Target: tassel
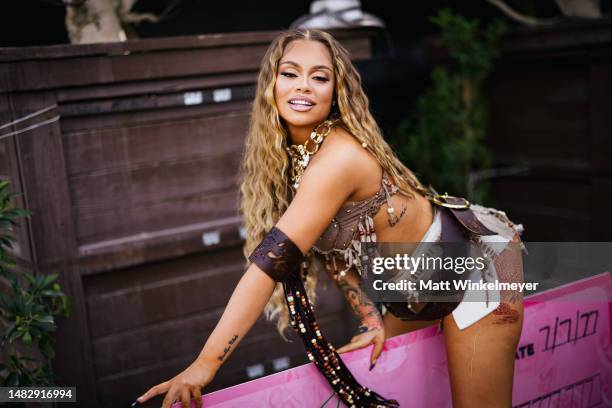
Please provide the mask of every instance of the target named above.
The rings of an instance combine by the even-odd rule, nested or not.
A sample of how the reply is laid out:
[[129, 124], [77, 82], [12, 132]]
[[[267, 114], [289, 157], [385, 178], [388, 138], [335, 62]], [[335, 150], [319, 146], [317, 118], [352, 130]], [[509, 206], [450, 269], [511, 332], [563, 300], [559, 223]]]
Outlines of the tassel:
[[386, 408], [384, 407], [395, 408], [400, 406], [396, 400], [388, 400], [371, 390], [360, 385], [349, 371], [332, 345], [322, 335], [316, 320], [313, 309], [310, 303], [302, 281], [301, 272], [293, 275], [283, 283], [285, 297], [291, 316], [291, 322], [298, 335], [302, 338], [308, 356], [323, 375], [342, 401], [349, 407]]

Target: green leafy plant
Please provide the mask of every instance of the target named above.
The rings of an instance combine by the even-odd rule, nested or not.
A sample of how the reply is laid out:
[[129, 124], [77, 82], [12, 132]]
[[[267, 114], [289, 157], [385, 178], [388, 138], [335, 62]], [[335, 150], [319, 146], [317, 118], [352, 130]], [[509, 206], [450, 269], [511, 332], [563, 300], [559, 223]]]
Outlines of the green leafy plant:
[[8, 182], [0, 180], [0, 275], [4, 280], [0, 297], [0, 320], [2, 352], [5, 361], [0, 366], [0, 385], [5, 386], [38, 386], [53, 385], [55, 381], [51, 363], [55, 356], [52, 341], [52, 334], [56, 329], [55, 317], [69, 315], [70, 309], [68, 299], [56, 282], [57, 274], [34, 276], [28, 273], [17, 270], [14, 260], [8, 253], [8, 248], [13, 248], [13, 244], [16, 240], [12, 233], [17, 224], [18, 219], [32, 215], [28, 211], [15, 207], [12, 202], [13, 198], [21, 194], [8, 192]]
[[407, 119], [403, 120], [389, 139], [400, 159], [416, 172], [425, 184], [431, 184], [439, 193], [447, 192], [452, 195], [469, 196], [472, 200], [484, 201], [487, 194], [487, 185], [481, 184], [473, 192], [469, 186], [470, 175], [489, 169], [493, 162], [491, 154], [483, 143], [486, 133], [488, 118], [487, 102], [482, 92], [483, 83], [493, 69], [493, 63], [499, 54], [499, 41], [507, 26], [499, 19], [482, 29], [478, 20], [469, 20], [453, 13], [448, 9], [442, 9], [430, 20], [441, 29], [440, 42], [448, 51], [453, 64], [435, 67], [431, 74], [431, 85], [417, 101], [415, 112]]

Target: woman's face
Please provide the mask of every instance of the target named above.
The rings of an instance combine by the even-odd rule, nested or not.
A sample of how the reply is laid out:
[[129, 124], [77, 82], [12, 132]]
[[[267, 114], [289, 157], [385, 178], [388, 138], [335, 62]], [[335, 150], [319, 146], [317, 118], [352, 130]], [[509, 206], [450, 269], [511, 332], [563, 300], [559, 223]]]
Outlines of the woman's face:
[[325, 120], [329, 115], [333, 98], [335, 81], [331, 56], [325, 45], [317, 41], [303, 40], [296, 40], [287, 45], [279, 64], [278, 74], [274, 90], [275, 101], [280, 115], [284, 120], [290, 133], [300, 128], [309, 127], [309, 131], [315, 126]]

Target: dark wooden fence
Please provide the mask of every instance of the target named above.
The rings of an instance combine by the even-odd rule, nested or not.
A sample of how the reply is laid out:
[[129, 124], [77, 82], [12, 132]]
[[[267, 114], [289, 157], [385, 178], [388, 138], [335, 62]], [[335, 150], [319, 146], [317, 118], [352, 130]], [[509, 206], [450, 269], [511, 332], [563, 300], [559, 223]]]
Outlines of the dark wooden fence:
[[[76, 386], [80, 406], [125, 406], [144, 390], [180, 372], [195, 358], [213, 328], [243, 271], [241, 218], [237, 210], [237, 174], [259, 62], [276, 31], [134, 41], [114, 44], [3, 49], [0, 54], [0, 125], [34, 113], [44, 111], [1, 131], [18, 133], [0, 140], [0, 177], [9, 179], [13, 190], [24, 192], [22, 204], [35, 214], [20, 230], [18, 254], [21, 266], [37, 274], [57, 272], [74, 308], [70, 318], [62, 322], [57, 337], [57, 369], [64, 385]], [[271, 325], [261, 318], [209, 387], [209, 391], [306, 362], [301, 344], [284, 342]], [[350, 339], [350, 314], [339, 294], [326, 295], [323, 289], [317, 310], [324, 331], [334, 343]], [[370, 58], [370, 35], [367, 30], [335, 33], [357, 60]]]
[[531, 241], [610, 241], [612, 227], [612, 219], [607, 213], [612, 204], [612, 59], [612, 20], [602, 22], [565, 24], [537, 30], [519, 30], [508, 36], [503, 44], [503, 55], [489, 84], [488, 93], [491, 106], [491, 128], [488, 137], [498, 165], [526, 165], [530, 171], [525, 176], [498, 178], [493, 185], [493, 193], [497, 205], [503, 208], [517, 221], [526, 225], [526, 238]]

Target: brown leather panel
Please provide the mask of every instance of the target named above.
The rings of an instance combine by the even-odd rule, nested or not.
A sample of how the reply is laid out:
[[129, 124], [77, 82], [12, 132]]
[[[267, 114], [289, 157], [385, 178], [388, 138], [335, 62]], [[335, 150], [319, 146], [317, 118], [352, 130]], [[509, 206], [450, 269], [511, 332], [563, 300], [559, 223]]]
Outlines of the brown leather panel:
[[304, 258], [304, 256], [301, 251], [283, 231], [274, 226], [250, 255], [248, 259], [260, 268], [276, 282], [285, 282], [293, 273], [297, 273], [300, 264]]

